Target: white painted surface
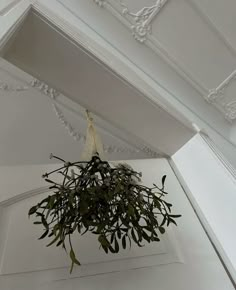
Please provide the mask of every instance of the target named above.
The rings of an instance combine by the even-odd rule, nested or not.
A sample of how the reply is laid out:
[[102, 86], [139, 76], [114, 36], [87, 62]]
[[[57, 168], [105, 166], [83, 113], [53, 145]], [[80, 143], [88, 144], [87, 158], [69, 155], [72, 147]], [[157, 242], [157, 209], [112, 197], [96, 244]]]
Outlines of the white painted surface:
[[227, 3], [220, 0], [211, 0], [207, 1], [203, 0], [192, 0], [195, 4], [199, 6], [204, 13], [208, 18], [210, 23], [211, 23], [213, 28], [215, 28], [216, 32], [228, 46], [231, 51], [235, 53], [236, 49], [235, 23], [235, 18], [236, 4], [234, 0], [227, 0]]
[[212, 235], [220, 252], [231, 272], [231, 274], [236, 279], [236, 254], [235, 249], [236, 239], [236, 235], [234, 230], [236, 217], [235, 211], [236, 197], [236, 181], [228, 171], [227, 171], [211, 149], [207, 145], [200, 135], [197, 135], [172, 157], [176, 167], [182, 177], [182, 180], [188, 189], [191, 197], [196, 208], [209, 226], [209, 231]]
[[[72, 290], [76, 289], [97, 290], [111, 289], [120, 290], [132, 289], [141, 290], [146, 289], [185, 290], [234, 290], [219, 260], [173, 172], [167, 160], [163, 159], [128, 161], [138, 171], [143, 171], [143, 180], [145, 184], [150, 185], [156, 181], [160, 181], [162, 175], [167, 174], [166, 188], [169, 193], [167, 199], [173, 203], [174, 212], [180, 213], [184, 216], [178, 220], [179, 226], [168, 231], [169, 241], [163, 240], [161, 246], [153, 245], [149, 247], [138, 249], [126, 254], [122, 254], [112, 262], [114, 255], [106, 255], [93, 248], [93, 242], [90, 238], [77, 250], [80, 257], [90, 264], [75, 269], [74, 273], [70, 276], [67, 268], [53, 269], [57, 267], [66, 267], [68, 261], [60, 250], [43, 248], [42, 242], [35, 240], [37, 233], [36, 226], [32, 226], [32, 221], [28, 220], [26, 210], [34, 200], [41, 197], [34, 197], [21, 201], [11, 200], [2, 208], [5, 210], [4, 225], [0, 232], [7, 228], [7, 235], [0, 240], [5, 243], [2, 259], [2, 273], [9, 273], [0, 277], [1, 288], [7, 290], [26, 290], [30, 289], [41, 290], [67, 289]], [[34, 172], [34, 174], [41, 172], [44, 166], [31, 167], [25, 166], [21, 168], [26, 173]], [[23, 181], [12, 187], [11, 196], [24, 190]], [[32, 187], [42, 185], [35, 179], [28, 179], [27, 183]], [[12, 273], [40, 269], [44, 271], [29, 272], [15, 275]], [[13, 169], [11, 177], [14, 177], [14, 167]], [[101, 264], [102, 259], [107, 261]], [[84, 247], [83, 253], [80, 251]]]
[[[206, 103], [203, 98], [208, 95], [208, 89], [212, 89], [225, 80], [235, 68], [235, 51], [231, 45], [235, 40], [231, 31], [236, 17], [227, 17], [228, 13], [234, 14], [234, 5], [231, 0], [226, 6], [219, 2], [215, 3], [211, 1], [194, 3], [194, 1], [169, 1], [153, 19], [150, 24], [154, 29], [150, 38], [153, 42], [154, 47], [148, 42], [142, 45], [133, 39], [130, 30], [131, 24], [127, 21], [124, 27], [125, 15], [120, 15], [118, 22], [107, 3], [117, 4], [116, 9], [120, 9], [118, 2], [112, 0], [100, 1], [106, 3], [102, 9], [92, 1], [76, 0], [59, 1], [54, 0], [48, 1], [39, 0], [36, 7], [47, 15], [47, 9], [42, 9], [41, 4], [53, 11], [54, 17], [55, 24], [59, 25], [58, 18], [61, 26], [65, 22], [73, 27], [72, 34], [79, 33], [82, 40], [90, 51], [99, 51], [101, 59], [120, 73], [124, 72], [123, 62], [132, 69], [132, 73], [128, 73], [129, 79], [133, 79], [136, 86], [146, 91], [149, 98], [162, 104], [169, 110], [170, 103], [187, 118], [197, 124], [201, 129], [205, 129], [225, 155], [235, 165], [235, 139], [231, 137], [231, 125], [225, 121], [223, 116], [214, 109], [212, 105]], [[5, 17], [1, 17], [0, 29], [6, 32], [9, 23], [14, 24], [20, 15], [21, 7], [26, 7], [26, 1], [22, 1], [17, 5]], [[131, 12], [138, 12], [144, 7], [152, 6], [155, 1], [138, 1], [134, 2], [126, 0], [126, 3]], [[189, 23], [181, 29], [181, 19], [176, 19], [179, 10], [185, 16], [185, 21]], [[206, 73], [203, 79], [207, 87], [202, 89], [202, 83], [197, 82], [196, 75], [201, 77]], [[194, 36], [194, 42], [189, 42], [187, 38], [188, 33]], [[189, 49], [185, 54], [184, 50], [194, 43], [194, 49]], [[234, 94], [227, 95], [227, 100], [230, 95], [230, 101], [234, 101]], [[173, 25], [172, 20], [178, 21], [178, 25]], [[230, 33], [230, 39], [226, 34], [227, 28]], [[134, 78], [135, 73], [139, 76], [139, 80]], [[219, 111], [225, 112], [222, 106]], [[187, 26], [190, 31], [184, 31]], [[89, 37], [94, 41], [87, 41]], [[214, 42], [214, 49], [210, 48]], [[207, 61], [213, 59], [209, 65]], [[224, 30], [219, 28], [224, 25]], [[219, 18], [219, 14], [224, 16]], [[203, 44], [206, 49], [202, 48]], [[178, 38], [175, 27], [178, 33]]]
[[[17, 27], [23, 19], [30, 7], [31, 1], [29, 0], [2, 0], [0, 4], [0, 49], [2, 50], [7, 41], [9, 36]], [[1, 50], [0, 55], [2, 52]]]
[[[0, 58], [0, 134], [1, 138], [0, 143], [0, 166], [14, 165], [55, 163], [55, 160], [49, 160], [49, 154], [52, 153], [67, 160], [79, 160], [83, 149], [87, 127], [87, 123], [85, 109], [61, 94], [57, 94], [57, 104], [54, 108], [55, 101], [47, 90], [43, 91], [40, 87], [33, 87], [32, 84], [33, 77], [16, 68]], [[145, 143], [138, 139], [132, 139], [130, 135], [125, 135], [125, 132], [116, 128], [109, 123], [104, 121], [100, 118], [93, 116], [96, 128], [101, 136], [106, 151], [105, 154], [108, 159], [132, 159], [147, 158], [153, 156], [146, 151]], [[59, 109], [69, 130], [66, 129], [57, 113], [56, 109]], [[76, 139], [72, 136], [75, 132]]]
[[[110, 0], [100, 1], [104, 3], [103, 8], [89, 1], [82, 0], [78, 3], [76, 0], [58, 1], [61, 5], [56, 4], [57, 1], [48, 3], [47, 1], [42, 0], [40, 1], [48, 7], [56, 7], [57, 15], [62, 15], [62, 11], [72, 14], [69, 21], [79, 28], [79, 22], [81, 21], [98, 34], [101, 38], [99, 42], [105, 41], [110, 44], [120, 52], [126, 56], [127, 61], [131, 61], [162, 87], [167, 91], [171, 92], [175, 98], [182, 102], [191, 110], [195, 111], [195, 114], [207, 122], [211, 123], [215, 128], [224, 134], [224, 121], [217, 116], [219, 113], [204, 102], [203, 97], [208, 94], [208, 90], [215, 87], [219, 83], [225, 79], [235, 68], [235, 57], [225, 43], [207, 22], [207, 16], [203, 17], [192, 3], [191, 1], [168, 1], [156, 16], [150, 20], [151, 31], [146, 36], [146, 41], [141, 44], [134, 39], [132, 35], [132, 27], [135, 26], [135, 18], [131, 19], [124, 13], [122, 13], [123, 7], [116, 1]], [[139, 0], [134, 3], [133, 1], [122, 1], [128, 8], [131, 13], [136, 13], [141, 12], [146, 7], [151, 7], [155, 1], [145, 1]], [[143, 31], [147, 32], [145, 26]]]
[[4, 15], [5, 14], [10, 10], [22, 0], [1, 0], [0, 7], [0, 15]]
[[[73, 39], [68, 38], [67, 34], [64, 35], [49, 23], [43, 18], [35, 13], [33, 13], [28, 16], [21, 29], [16, 36], [14, 41], [4, 55], [7, 59], [29, 73], [44, 80], [76, 102], [89, 109], [99, 116], [101, 116], [108, 122], [134, 136], [143, 140], [157, 149], [167, 155], [171, 155], [176, 151], [195, 134], [194, 130], [190, 122], [184, 118], [170, 106], [166, 108], [150, 101], [146, 94], [138, 90], [118, 74], [116, 74], [93, 55], [85, 48], [81, 46], [81, 38], [76, 34]], [[176, 113], [169, 114], [170, 109]], [[64, 33], [70, 33], [67, 29]], [[161, 126], [165, 122], [165, 127]]]

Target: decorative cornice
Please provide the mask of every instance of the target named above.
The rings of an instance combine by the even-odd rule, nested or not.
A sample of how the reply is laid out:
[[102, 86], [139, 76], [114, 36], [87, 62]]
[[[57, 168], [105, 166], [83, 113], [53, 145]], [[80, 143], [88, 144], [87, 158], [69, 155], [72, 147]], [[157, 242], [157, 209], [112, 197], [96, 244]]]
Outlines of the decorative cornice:
[[[31, 86], [36, 89], [43, 93], [45, 95], [51, 98], [53, 101], [52, 105], [56, 115], [58, 119], [62, 125], [68, 133], [74, 140], [79, 142], [80, 141], [85, 142], [86, 138], [85, 134], [76, 131], [71, 124], [66, 118], [62, 111], [59, 107], [57, 103], [57, 98], [62, 94], [56, 90], [45, 83], [37, 79], [33, 79], [30, 83]], [[109, 153], [126, 153], [135, 154], [143, 152], [144, 153], [151, 157], [155, 158], [160, 157], [160, 155], [152, 150], [148, 147], [144, 146], [139, 149], [128, 148], [124, 147], [117, 147], [113, 145], [104, 145], [104, 152]]]
[[33, 79], [30, 84], [32, 87], [37, 89], [47, 96], [48, 96], [53, 99], [54, 99], [61, 94], [56, 90], [55, 89], [50, 87], [45, 83], [36, 79]]
[[7, 92], [15, 92], [24, 91], [28, 90], [28, 86], [14, 86], [9, 84], [5, 82], [0, 81], [0, 90]]
[[128, 20], [132, 23], [130, 27], [133, 35], [136, 40], [142, 43], [146, 41], [147, 39], [147, 35], [151, 33], [151, 26], [152, 22], [156, 16], [161, 10], [168, 0], [157, 0], [155, 4], [153, 6], [147, 7], [143, 7], [142, 9], [135, 13], [130, 11], [126, 4], [124, 2], [120, 1], [122, 8], [123, 8], [122, 13]]
[[[132, 32], [132, 34], [136, 40], [142, 43], [146, 41], [147, 40], [147, 36], [151, 33], [151, 28], [152, 22], [156, 16], [161, 10], [168, 0], [156, 0], [156, 2], [153, 6], [144, 7], [140, 10], [136, 12], [132, 12], [125, 3], [121, 0], [119, 0], [120, 6], [122, 11], [121, 12], [124, 17], [130, 24], [130, 28]], [[103, 7], [105, 3], [109, 3], [108, 2], [107, 0], [93, 0], [98, 6]]]
[[[80, 142], [85, 142], [86, 138], [85, 134], [76, 131], [71, 124], [66, 118], [59, 106], [63, 106], [63, 104], [57, 102], [57, 97], [61, 96], [61, 93], [47, 84], [37, 79], [32, 79], [28, 86], [16, 85], [16, 86], [0, 81], [0, 91], [11, 92], [16, 92], [27, 91], [31, 87], [39, 91], [51, 99], [52, 103], [53, 109], [58, 119], [62, 125], [68, 133], [75, 141]], [[114, 153], [123, 153], [136, 154], [142, 152], [153, 158], [160, 157], [160, 155], [146, 146], [141, 147], [140, 149], [136, 149], [124, 147], [117, 147], [113, 145], [104, 145], [104, 152], [109, 154]], [[67, 109], [71, 109], [67, 107]]]
[[236, 119], [236, 101], [232, 101], [232, 102], [226, 104], [225, 107], [226, 112], [225, 117], [227, 120], [231, 122]]
[[232, 84], [232, 82], [236, 81], [236, 70], [235, 70], [216, 88], [209, 91], [209, 94], [204, 98], [206, 99], [208, 103], [212, 104], [216, 107], [223, 113], [224, 113], [224, 117], [230, 122], [231, 122], [236, 119], [236, 100], [234, 100], [230, 101], [226, 100], [225, 93], [226, 89]]
[[[105, 145], [104, 143], [104, 152], [109, 154], [114, 153], [126, 153], [135, 154], [143, 152], [151, 157], [155, 158], [159, 157], [159, 154], [155, 152], [146, 146], [144, 146], [140, 149], [135, 149], [123, 147], [117, 147], [113, 145]], [[80, 141], [85, 142], [86, 138], [85, 134], [76, 131], [70, 123], [65, 117], [63, 113], [55, 103], [54, 102], [53, 107], [57, 117], [70, 136], [76, 141]]]
[[[101, 5], [98, 6], [103, 7], [108, 11], [115, 17], [126, 27], [131, 30], [132, 34], [138, 42], [144, 44], [148, 47], [155, 53], [162, 58], [185, 80], [189, 83], [198, 91], [200, 95], [206, 95], [208, 90], [197, 77], [196, 77], [181, 63], [179, 61], [174, 55], [169, 53], [168, 49], [155, 37], [151, 34], [152, 28], [152, 23], [160, 12], [168, 0], [156, 0], [156, 4], [152, 6], [143, 8], [137, 12], [131, 12], [127, 5], [123, 1], [125, 0], [103, 0]], [[66, 6], [62, 0], [58, 0], [64, 7], [70, 11], [70, 9]], [[79, 16], [74, 13], [74, 15]]]
[[104, 4], [106, 0], [93, 0], [98, 6], [103, 7]]

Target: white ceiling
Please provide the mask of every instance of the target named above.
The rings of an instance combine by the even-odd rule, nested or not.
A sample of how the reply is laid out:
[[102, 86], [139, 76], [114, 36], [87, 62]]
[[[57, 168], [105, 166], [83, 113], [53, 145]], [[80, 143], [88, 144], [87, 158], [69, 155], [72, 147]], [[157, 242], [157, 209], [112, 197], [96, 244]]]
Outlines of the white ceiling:
[[[196, 0], [111, 0], [52, 0], [49, 4], [48, 0], [40, 0], [40, 4], [49, 9], [53, 8], [55, 13], [79, 30], [89, 34], [105, 48], [114, 49], [123, 57], [148, 78], [150, 82], [160, 93], [160, 97], [156, 100], [164, 99], [171, 103], [193, 122], [208, 133], [230, 160], [234, 159], [236, 165], [235, 152], [236, 110], [235, 77], [231, 78], [236, 70], [236, 2], [232, 0], [221, 1], [217, 0], [200, 1]], [[212, 91], [216, 93], [214, 99], [210, 98]], [[221, 86], [225, 89], [218, 91]]]
[[[50, 96], [54, 92], [47, 89], [42, 83], [32, 82], [33, 78], [2, 59], [0, 61], [0, 166], [7, 165], [33, 164], [50, 163], [49, 154], [52, 153], [68, 160], [79, 160], [84, 146], [84, 137], [86, 133], [86, 125], [85, 110], [64, 96], [55, 94], [57, 98], [56, 109]], [[159, 156], [156, 151], [151, 151], [141, 142], [135, 144], [127, 140], [123, 133], [100, 119], [95, 117], [95, 121], [98, 126], [98, 132], [101, 134], [106, 152], [106, 157], [111, 160], [122, 159], [133, 159], [155, 157]]]
[[[160, 83], [172, 91], [173, 88], [175, 96], [185, 100], [186, 88], [185, 91], [183, 85], [176, 90], [177, 80], [166, 66], [164, 70], [163, 60], [198, 92], [199, 97], [206, 98], [210, 90], [219, 86], [236, 68], [236, 36], [235, 32], [236, 20], [235, 14], [236, 8], [236, 2], [232, 0], [222, 1], [208, 0], [210, 1], [182, 0], [159, 0], [155, 1], [147, 0], [139, 0], [135, 1], [129, 0], [122, 1], [123, 5], [119, 5], [120, 1], [111, 0], [93, 1], [96, 2], [81, 0], [57, 0], [74, 15], [88, 23], [96, 31], [121, 51], [126, 51], [127, 55], [137, 64], [148, 72]], [[140, 36], [135, 29], [139, 29], [138, 25], [144, 24], [145, 20], [141, 20], [137, 24], [137, 15], [143, 15], [145, 11], [156, 3], [158, 4], [162, 2], [165, 3], [158, 13], [149, 18], [149, 23], [150, 29], [144, 37], [142, 44], [150, 49], [156, 54], [156, 59], [154, 63], [149, 50], [149, 57], [136, 58], [136, 53], [131, 47], [135, 43], [127, 42], [128, 37], [124, 31], [116, 25], [109, 15], [111, 15], [125, 25], [130, 32], [130, 39], [135, 31], [137, 42], [140, 42]], [[196, 107], [200, 106], [198, 101], [193, 102], [188, 94], [188, 100], [185, 104], [191, 107], [191, 100]], [[206, 110], [212, 111], [211, 114], [216, 114], [207, 103], [205, 104]], [[139, 46], [139, 50], [145, 55], [145, 51]], [[235, 96], [231, 95], [232, 102], [235, 100]], [[236, 118], [236, 114], [232, 117], [232, 119]], [[224, 109], [219, 111], [224, 113]], [[200, 115], [204, 116], [204, 111]], [[95, 5], [101, 3], [104, 5]]]
[[[124, 61], [137, 72], [156, 90], [157, 94], [152, 94], [152, 101], [159, 103], [166, 102], [166, 110], [171, 105], [181, 112], [184, 116], [207, 132], [229, 159], [234, 159], [235, 165], [236, 123], [236, 36], [235, 30], [236, 24], [236, 2], [232, 0], [223, 1], [219, 0], [120, 0], [38, 0], [34, 6], [36, 10], [43, 14], [45, 18], [52, 18], [55, 25], [63, 29], [68, 25], [72, 37], [80, 37], [84, 41], [84, 35], [100, 45], [101, 56], [105, 63], [113, 68], [117, 68], [116, 59]], [[7, 58], [13, 60], [14, 53], [8, 53]], [[13, 4], [22, 2], [11, 0]], [[88, 44], [88, 50], [94, 50]], [[33, 33], [36, 42], [38, 37]], [[2, 10], [6, 14], [6, 8]], [[121, 65], [119, 71], [123, 70]], [[113, 52], [114, 57], [110, 58]], [[136, 87], [140, 86], [137, 82]]]
[[22, 26], [14, 35], [7, 46], [3, 57], [29, 73], [49, 83], [62, 92], [77, 103], [81, 104], [126, 133], [130, 140], [133, 139], [134, 144], [139, 140], [156, 149], [157, 151], [167, 155], [172, 155], [188, 141], [195, 133], [191, 123], [181, 116], [177, 111], [172, 108], [172, 114], [169, 113], [170, 109], [166, 109], [152, 102], [143, 94], [119, 75], [106, 66], [77, 43], [56, 29], [39, 14], [32, 12], [24, 22]]

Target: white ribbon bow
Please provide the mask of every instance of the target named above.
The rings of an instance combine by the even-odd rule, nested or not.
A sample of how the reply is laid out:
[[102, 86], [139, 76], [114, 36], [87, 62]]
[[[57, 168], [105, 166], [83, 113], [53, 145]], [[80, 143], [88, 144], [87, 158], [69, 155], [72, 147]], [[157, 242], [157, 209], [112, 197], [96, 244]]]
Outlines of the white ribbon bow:
[[93, 119], [91, 116], [89, 111], [87, 110], [86, 110], [88, 125], [87, 129], [85, 146], [81, 157], [82, 161], [90, 161], [93, 155], [98, 154], [101, 159], [104, 159], [104, 154], [103, 145], [100, 137], [97, 133], [93, 123]]

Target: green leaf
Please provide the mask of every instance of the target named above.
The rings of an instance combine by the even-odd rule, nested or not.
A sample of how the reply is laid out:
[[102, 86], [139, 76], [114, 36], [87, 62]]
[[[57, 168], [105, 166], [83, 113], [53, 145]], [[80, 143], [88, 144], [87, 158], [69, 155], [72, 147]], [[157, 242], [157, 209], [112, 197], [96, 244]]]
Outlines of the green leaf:
[[98, 239], [102, 246], [109, 247], [110, 245], [109, 241], [107, 239], [104, 235], [100, 235], [98, 238]]
[[142, 235], [145, 240], [150, 243], [151, 238], [149, 237], [145, 231], [142, 231]]
[[38, 225], [36, 224], [42, 224], [42, 222], [36, 221], [32, 224]]
[[108, 254], [108, 247], [107, 247], [103, 245], [102, 246], [102, 247], [106, 254]]
[[56, 184], [54, 182], [46, 178], [45, 177], [45, 181], [49, 183]]
[[136, 236], [133, 228], [131, 230], [131, 235], [133, 240], [138, 244], [138, 240]]
[[74, 266], [74, 265], [73, 261], [71, 264], [70, 273], [71, 274], [73, 270]]
[[54, 195], [55, 196], [50, 196], [50, 198], [48, 204], [48, 208], [51, 209], [52, 209], [55, 202], [56, 196]]
[[49, 230], [47, 229], [39, 239], [40, 240], [44, 238], [48, 235]]
[[165, 174], [162, 178], [162, 188], [164, 188], [166, 177], [166, 176]]
[[79, 267], [81, 265], [79, 261], [77, 259], [73, 250], [72, 248], [70, 251], [70, 257], [73, 263], [73, 264], [77, 264]]
[[52, 230], [51, 232], [48, 236], [48, 237], [52, 237], [54, 234]]
[[130, 216], [134, 216], [135, 214], [135, 212], [133, 206], [130, 204], [128, 204], [128, 213]]
[[28, 213], [28, 215], [33, 215], [35, 212], [36, 214], [36, 212], [38, 208], [37, 206], [32, 206], [34, 207], [31, 207]]
[[46, 230], [50, 229], [49, 228], [49, 226], [45, 218], [44, 217], [43, 215], [41, 218], [42, 223]]
[[[139, 178], [139, 173], [128, 167], [123, 165], [113, 168], [106, 162], [101, 161], [99, 157], [94, 157], [89, 161], [82, 164], [79, 162], [69, 163], [58, 157], [63, 163], [61, 167], [43, 176], [54, 193], [41, 201], [29, 210], [29, 215], [35, 214], [37, 222], [34, 224], [42, 224], [42, 231], [40, 239], [47, 237], [51, 237], [47, 246], [56, 245], [65, 247], [68, 241], [70, 243], [69, 254], [71, 261], [71, 272], [73, 269], [74, 265], [79, 263], [75, 256], [70, 239], [75, 230], [79, 232], [81, 236], [89, 231], [97, 235], [99, 246], [106, 252], [116, 253], [123, 249], [127, 249], [132, 242], [142, 247], [143, 242], [159, 241], [159, 236], [165, 232], [165, 228], [171, 223], [176, 224], [176, 219], [180, 215], [171, 215], [171, 204], [165, 201], [164, 196], [167, 192], [164, 191], [166, 179], [166, 175], [161, 176], [161, 180], [159, 186], [149, 187], [133, 182]], [[53, 182], [52, 173], [60, 173], [61, 181]], [[67, 174], [72, 167], [76, 170], [71, 172], [71, 177]]]
[[110, 244], [109, 248], [110, 252], [114, 254], [116, 253], [116, 252]]
[[116, 238], [115, 239], [115, 252], [118, 253], [119, 251], [119, 244]]
[[122, 238], [122, 243], [123, 249], [126, 249], [126, 238], [125, 234]]
[[88, 204], [84, 201], [80, 203], [80, 212], [82, 215], [87, 213], [88, 211]]
[[167, 220], [166, 215], [165, 215], [160, 226], [163, 226], [166, 222]]
[[111, 235], [110, 242], [112, 244], [114, 240], [115, 235], [114, 231]]
[[169, 203], [165, 201], [163, 201], [164, 203], [167, 207], [169, 211], [170, 213], [171, 211], [172, 204]]
[[164, 234], [165, 232], [165, 228], [161, 227], [159, 227], [159, 230], [161, 234]]
[[121, 232], [119, 228], [117, 230], [117, 235], [120, 240], [121, 238]]
[[182, 216], [183, 215], [170, 215], [171, 218], [178, 218]]
[[153, 199], [155, 207], [158, 207], [156, 208], [161, 209], [161, 205], [158, 198], [155, 196], [154, 195]]
[[60, 240], [56, 245], [56, 247], [59, 247], [63, 242], [63, 240]]
[[50, 243], [46, 245], [48, 247], [55, 243], [59, 238], [60, 236], [60, 232]]

